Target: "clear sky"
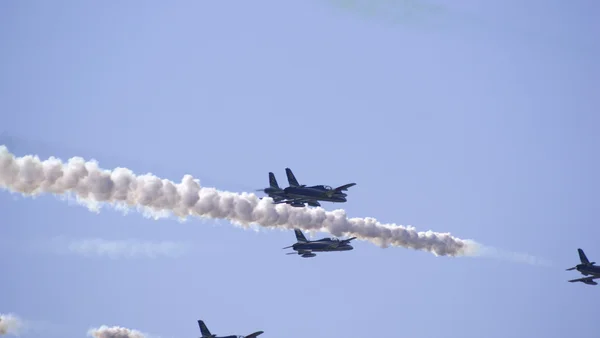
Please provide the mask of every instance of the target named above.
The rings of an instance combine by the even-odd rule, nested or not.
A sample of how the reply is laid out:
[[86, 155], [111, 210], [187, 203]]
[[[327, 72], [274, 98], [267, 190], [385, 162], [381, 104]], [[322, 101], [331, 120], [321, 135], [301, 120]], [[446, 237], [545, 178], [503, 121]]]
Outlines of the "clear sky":
[[[353, 252], [324, 253], [310, 259], [284, 255], [282, 248], [296, 242], [292, 231], [250, 231], [219, 221], [191, 219], [184, 223], [105, 209], [99, 213], [54, 197], [23, 198], [4, 191], [0, 192], [0, 291], [0, 313], [14, 313], [28, 323], [22, 337], [84, 337], [90, 328], [117, 325], [164, 337], [199, 337], [196, 319], [204, 319], [212, 333], [241, 335], [264, 329], [264, 337], [452, 337], [495, 338], [588, 336], [597, 329], [599, 287], [565, 282], [580, 275], [564, 269], [579, 263], [576, 248], [583, 248], [590, 259], [600, 261], [600, 229], [598, 225], [600, 91], [598, 2], [545, 0], [432, 2], [410, 1], [372, 1], [382, 8], [370, 8], [365, 1], [104, 1], [0, 1], [0, 131], [14, 154], [97, 159], [103, 168], [125, 167], [178, 182], [189, 173], [206, 185], [237, 192], [267, 187], [269, 170], [286, 186], [284, 167], [292, 167], [300, 183], [338, 185], [355, 181], [345, 205], [322, 203], [328, 211], [343, 207], [351, 217], [374, 217], [381, 221], [452, 234], [507, 251], [525, 253], [551, 261], [551, 267], [490, 258], [438, 257], [426, 252], [391, 247], [383, 249], [368, 242], [355, 241]], [[81, 240], [126, 241], [125, 249], [139, 248], [146, 242], [186, 245], [173, 256], [169, 246], [155, 255], [95, 255]]]

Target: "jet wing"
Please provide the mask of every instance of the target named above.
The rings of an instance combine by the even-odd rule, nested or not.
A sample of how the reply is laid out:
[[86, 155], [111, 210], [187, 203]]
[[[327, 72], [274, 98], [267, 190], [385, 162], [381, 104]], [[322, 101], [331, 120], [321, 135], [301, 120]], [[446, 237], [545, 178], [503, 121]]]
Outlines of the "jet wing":
[[320, 206], [320, 204], [317, 200], [309, 199], [295, 198], [297, 199], [284, 199], [274, 200], [273, 204], [279, 204], [283, 203], [290, 204], [298, 203], [302, 203], [306, 204], [307, 203], [311, 206]]
[[599, 279], [600, 277], [600, 276], [593, 276], [589, 277], [586, 277], [577, 279], [569, 280], [569, 282], [589, 282], [595, 279]]
[[263, 333], [265, 332], [263, 331], [258, 331], [249, 335], [245, 336], [245, 338], [254, 338], [262, 334]]
[[293, 199], [289, 199], [285, 202], [288, 203], [305, 203], [309, 201], [310, 200], [300, 198], [297, 198]]
[[333, 190], [338, 191], [345, 191], [349, 189], [347, 188], [349, 188], [356, 185], [356, 183], [348, 183], [350, 184], [346, 184], [338, 187]]
[[301, 199], [293, 199], [279, 198], [281, 199], [274, 200], [273, 204], [280, 204], [284, 203], [288, 204], [297, 203], [303, 203], [303, 200]]
[[307, 250], [300, 250], [298, 251], [298, 255], [301, 255], [303, 257], [313, 257], [317, 255], [311, 250], [309, 249]]

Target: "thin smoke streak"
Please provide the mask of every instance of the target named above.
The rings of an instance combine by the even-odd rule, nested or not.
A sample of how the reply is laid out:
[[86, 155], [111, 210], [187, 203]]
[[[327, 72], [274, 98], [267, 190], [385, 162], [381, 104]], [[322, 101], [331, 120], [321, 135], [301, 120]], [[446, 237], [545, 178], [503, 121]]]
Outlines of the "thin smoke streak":
[[179, 257], [187, 252], [189, 248], [186, 243], [167, 241], [154, 242], [134, 239], [120, 240], [108, 240], [100, 238], [73, 239], [69, 239], [62, 237], [55, 237], [50, 242], [52, 246], [51, 250], [55, 253], [60, 254], [76, 254], [85, 256], [108, 257], [114, 259], [123, 257], [126, 258], [150, 258], [165, 257], [174, 258]]
[[552, 266], [552, 262], [548, 260], [541, 258], [525, 253], [514, 252], [503, 250], [497, 248], [484, 246], [480, 245], [480, 246], [477, 250], [477, 256], [482, 257], [489, 257], [501, 260], [514, 262], [538, 266], [550, 267]]

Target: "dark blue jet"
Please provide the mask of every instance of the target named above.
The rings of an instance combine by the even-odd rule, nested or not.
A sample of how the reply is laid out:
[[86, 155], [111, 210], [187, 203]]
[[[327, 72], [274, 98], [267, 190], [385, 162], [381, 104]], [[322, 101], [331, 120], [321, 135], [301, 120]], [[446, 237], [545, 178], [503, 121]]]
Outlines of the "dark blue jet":
[[357, 238], [353, 237], [348, 239], [342, 240], [335, 238], [324, 238], [314, 241], [308, 241], [300, 229], [294, 229], [297, 240], [297, 243], [282, 249], [293, 248], [296, 252], [287, 253], [288, 255], [293, 254], [297, 254], [304, 258], [308, 258], [316, 256], [315, 252], [345, 251], [353, 250], [353, 246], [348, 243]]
[[296, 207], [304, 207], [306, 203], [310, 206], [320, 206], [319, 201], [326, 201], [343, 203], [347, 201], [346, 196], [348, 195], [342, 192], [348, 190], [349, 187], [356, 185], [356, 183], [351, 183], [340, 186], [334, 189], [326, 185], [316, 185], [312, 186], [300, 185], [290, 168], [285, 168], [289, 186], [283, 190], [283, 194], [284, 198], [274, 202], [275, 204], [282, 203], [286, 203]]
[[579, 248], [578, 252], [581, 263], [572, 268], [566, 269], [568, 271], [575, 270], [575, 269], [585, 276], [591, 276], [572, 280], [569, 280], [569, 282], [582, 282], [589, 285], [595, 285], [599, 284], [593, 279], [600, 279], [600, 266], [595, 266], [596, 262], [590, 262], [586, 256], [583, 250]]
[[218, 336], [210, 332], [205, 324], [202, 320], [198, 320], [198, 324], [202, 335], [201, 338], [254, 338], [258, 336], [263, 333], [265, 332], [261, 331], [258, 331], [253, 333], [246, 336], [236, 335], [222, 336]]

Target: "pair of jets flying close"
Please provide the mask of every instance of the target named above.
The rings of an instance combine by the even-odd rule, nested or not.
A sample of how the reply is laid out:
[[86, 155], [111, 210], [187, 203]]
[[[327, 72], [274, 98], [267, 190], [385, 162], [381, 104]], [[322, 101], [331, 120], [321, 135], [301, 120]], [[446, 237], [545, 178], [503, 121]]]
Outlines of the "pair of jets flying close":
[[274, 204], [286, 203], [294, 207], [305, 207], [305, 203], [316, 208], [322, 205], [318, 201], [325, 201], [343, 203], [347, 201], [345, 191], [357, 183], [351, 183], [340, 186], [334, 189], [327, 185], [316, 185], [312, 186], [300, 185], [290, 168], [285, 168], [286, 173], [289, 186], [283, 189], [279, 186], [274, 174], [275, 173], [269, 172], [269, 188], [256, 190], [263, 192], [273, 199]]
[[[342, 202], [346, 202], [346, 194], [342, 192], [357, 184], [351, 183], [343, 185], [334, 189], [326, 185], [316, 185], [312, 186], [300, 185], [290, 168], [285, 169], [287, 176], [289, 187], [282, 189], [279, 186], [274, 174], [269, 171], [269, 179], [270, 187], [256, 191], [262, 191], [272, 198], [275, 204], [285, 203], [295, 207], [305, 207], [305, 204], [316, 207], [320, 206], [319, 201]], [[295, 251], [287, 254], [297, 254], [304, 258], [316, 257], [315, 252], [347, 251], [354, 248], [348, 243], [357, 237], [353, 237], [348, 239], [342, 240], [335, 238], [324, 238], [314, 241], [308, 241], [300, 229], [294, 229], [297, 241], [296, 243], [283, 249], [291, 248]]]

